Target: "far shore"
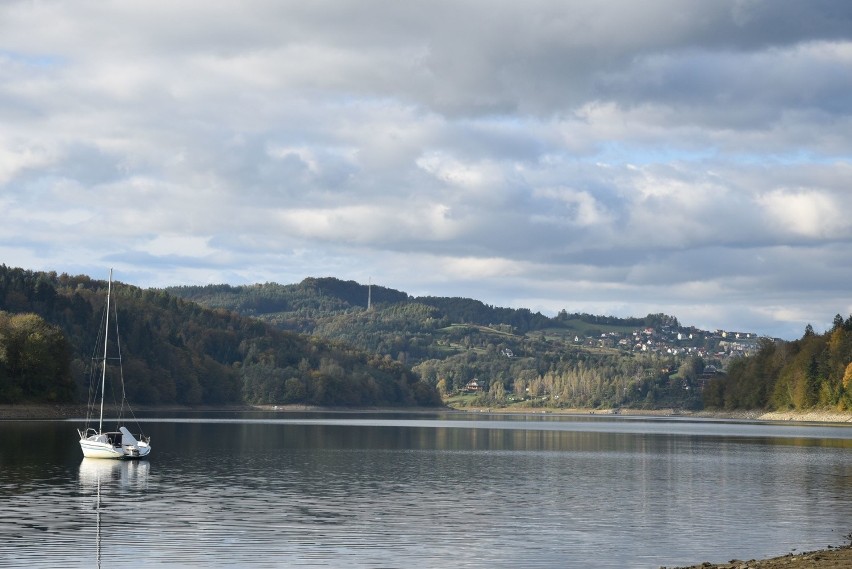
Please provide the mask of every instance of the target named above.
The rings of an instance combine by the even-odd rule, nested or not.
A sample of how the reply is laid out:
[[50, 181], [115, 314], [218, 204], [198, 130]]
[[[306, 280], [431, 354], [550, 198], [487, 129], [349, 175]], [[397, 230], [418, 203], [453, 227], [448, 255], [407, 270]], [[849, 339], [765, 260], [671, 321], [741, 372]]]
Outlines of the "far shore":
[[[305, 405], [254, 405], [190, 406], [169, 405], [165, 406], [134, 406], [133, 410], [140, 413], [161, 412], [177, 413], [222, 412], [277, 412], [370, 413], [471, 413], [551, 415], [619, 415], [661, 417], [682, 417], [687, 418], [775, 422], [794, 421], [798, 422], [843, 424], [852, 423], [852, 412], [821, 409], [802, 411], [739, 410], [735, 411], [713, 410], [692, 411], [676, 409], [578, 409], [512, 406], [508, 407], [374, 407], [353, 408], [345, 407], [324, 407]], [[0, 408], [0, 420], [53, 420], [78, 418], [87, 416], [87, 407], [81, 404], [2, 404]], [[115, 416], [117, 409], [108, 405], [104, 410], [106, 415]]]
[[714, 419], [775, 422], [788, 421], [823, 423], [852, 423], [852, 412], [822, 409], [816, 409], [805, 411], [792, 411], [740, 410], [727, 411], [723, 410], [705, 410], [695, 411], [669, 408], [659, 409], [631, 409], [627, 408], [613, 409], [582, 409], [535, 407], [460, 407], [453, 409], [458, 411], [480, 413], [505, 413], [571, 415], [619, 415], [661, 417], [680, 417], [706, 419]]

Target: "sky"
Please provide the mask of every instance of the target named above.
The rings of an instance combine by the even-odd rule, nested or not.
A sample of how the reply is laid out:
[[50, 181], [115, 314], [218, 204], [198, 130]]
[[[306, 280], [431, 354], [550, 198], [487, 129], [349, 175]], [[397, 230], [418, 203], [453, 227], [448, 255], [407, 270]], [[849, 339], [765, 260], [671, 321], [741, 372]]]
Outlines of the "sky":
[[385, 286], [415, 295], [458, 296], [555, 315], [560, 310], [626, 317], [663, 312], [697, 328], [747, 331], [790, 339], [800, 338], [808, 322], [819, 332], [829, 328], [835, 314], [852, 315], [852, 2], [844, 0], [662, 0], [386, 1], [6, 0], [0, 4], [0, 264], [105, 279], [111, 266], [121, 282], [147, 287], [202, 284], [296, 283], [307, 277], [334, 277]]

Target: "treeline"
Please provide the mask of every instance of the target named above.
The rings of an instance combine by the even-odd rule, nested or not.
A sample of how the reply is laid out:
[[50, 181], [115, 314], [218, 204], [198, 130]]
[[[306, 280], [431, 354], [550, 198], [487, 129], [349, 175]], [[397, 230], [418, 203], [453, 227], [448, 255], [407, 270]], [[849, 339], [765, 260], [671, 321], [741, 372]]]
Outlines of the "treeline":
[[[159, 290], [146, 290], [114, 282], [114, 298], [121, 339], [127, 395], [131, 401], [148, 404], [299, 403], [322, 405], [430, 405], [438, 403], [437, 393], [402, 364], [317, 337], [307, 337], [277, 329], [225, 309], [207, 309]], [[27, 271], [2, 265], [0, 269], [0, 309], [10, 314], [0, 342], [12, 345], [18, 329], [35, 329], [40, 320], [56, 341], [40, 349], [35, 342], [22, 347], [22, 354], [37, 354], [36, 360], [53, 370], [36, 375], [16, 362], [33, 360], [17, 358], [15, 350], [4, 350], [0, 390], [9, 402], [85, 400], [87, 371], [97, 339], [106, 293], [106, 283], [82, 276]], [[57, 385], [45, 388], [41, 379], [51, 376]]]
[[310, 334], [317, 319], [328, 315], [347, 311], [355, 307], [367, 308], [369, 297], [373, 304], [385, 304], [405, 302], [409, 298], [406, 293], [379, 286], [369, 286], [328, 277], [324, 278], [307, 278], [297, 285], [284, 285], [269, 283], [239, 286], [220, 285], [168, 287], [165, 292], [203, 305], [210, 308], [224, 308], [246, 316], [258, 317], [281, 328]]
[[635, 328], [642, 327], [649, 327], [657, 329], [664, 327], [668, 327], [679, 328], [679, 323], [676, 317], [660, 313], [654, 314], [650, 314], [642, 318], [636, 317], [621, 318], [612, 316], [595, 315], [584, 313], [577, 313], [569, 314], [563, 309], [555, 316], [555, 321], [561, 323], [567, 323], [573, 320], [597, 325], [627, 327]]
[[728, 364], [726, 377], [711, 382], [704, 390], [704, 403], [706, 407], [732, 409], [743, 408], [764, 408], [777, 410], [823, 408], [852, 409], [852, 316], [844, 320], [839, 314], [835, 317], [832, 329], [817, 335], [809, 324], [802, 338], [791, 342], [776, 342], [763, 339], [757, 353], [751, 357], [736, 359]]
[[370, 287], [351, 281], [344, 281], [333, 278], [308, 278], [297, 284], [283, 285], [272, 283], [240, 286], [220, 285], [170, 287], [165, 290], [171, 294], [211, 307], [227, 308], [243, 315], [257, 316], [280, 327], [311, 333], [316, 321], [367, 307], [368, 295], [377, 311], [392, 305], [415, 304], [436, 308], [429, 316], [447, 322], [489, 326], [495, 324], [507, 325], [520, 334], [555, 326], [570, 326], [570, 319], [592, 324], [630, 326], [655, 325], [663, 320], [677, 324], [676, 318], [660, 315], [650, 315], [644, 318], [621, 318], [576, 313], [569, 316], [564, 310], [554, 319], [525, 308], [506, 308], [489, 305], [478, 300], [458, 297], [411, 297], [407, 293], [376, 285]]
[[457, 297], [427, 297], [417, 297], [417, 302], [437, 308], [441, 314], [445, 315], [454, 323], [489, 325], [496, 323], [509, 325], [518, 333], [523, 334], [530, 331], [543, 329], [553, 325], [553, 320], [539, 312], [533, 313], [528, 309], [524, 308], [519, 309], [495, 307], [476, 300]]

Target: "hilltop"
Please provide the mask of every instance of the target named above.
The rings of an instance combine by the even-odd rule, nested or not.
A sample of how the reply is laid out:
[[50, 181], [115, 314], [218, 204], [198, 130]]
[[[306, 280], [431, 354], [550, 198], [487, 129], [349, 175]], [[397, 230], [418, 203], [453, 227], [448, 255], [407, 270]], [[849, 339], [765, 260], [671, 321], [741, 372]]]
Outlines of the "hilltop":
[[[197, 405], [298, 403], [325, 406], [391, 406], [434, 405], [441, 403], [434, 389], [401, 363], [317, 337], [289, 332], [227, 310], [206, 308], [159, 290], [146, 290], [118, 282], [114, 283], [114, 305], [121, 334], [121, 349], [128, 399], [142, 405]], [[107, 282], [84, 276], [29, 271], [2, 265], [0, 269], [0, 403], [85, 402], [88, 388], [86, 382], [101, 325]], [[114, 389], [121, 389], [116, 377]]]
[[[165, 292], [213, 308], [222, 308], [262, 320], [282, 329], [340, 339], [399, 356], [414, 364], [428, 358], [417, 338], [424, 333], [443, 333], [453, 337], [453, 328], [464, 327], [468, 333], [478, 328], [478, 332], [506, 342], [535, 333], [548, 340], [590, 348], [613, 348], [623, 351], [642, 352], [672, 355], [727, 356], [749, 354], [758, 346], [758, 335], [751, 332], [718, 330], [710, 331], [680, 325], [676, 317], [663, 314], [650, 314], [644, 317], [621, 318], [563, 311], [552, 318], [527, 309], [495, 307], [471, 298], [423, 296], [417, 297], [390, 288], [327, 277], [305, 279], [297, 284], [269, 283], [239, 286], [221, 285], [168, 287]], [[401, 335], [409, 341], [391, 345], [384, 336], [391, 332]], [[400, 348], [396, 355], [390, 353], [394, 348]]]

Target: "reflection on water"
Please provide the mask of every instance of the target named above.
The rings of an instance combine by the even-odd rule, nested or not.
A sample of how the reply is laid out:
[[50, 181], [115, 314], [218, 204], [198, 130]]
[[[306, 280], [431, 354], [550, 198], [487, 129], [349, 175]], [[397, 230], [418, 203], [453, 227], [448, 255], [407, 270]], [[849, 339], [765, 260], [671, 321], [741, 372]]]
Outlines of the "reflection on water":
[[[90, 509], [94, 516], [83, 516], [82, 522], [89, 521], [90, 530], [94, 527], [94, 539], [89, 535], [81, 541], [90, 548], [94, 542], [96, 565], [99, 569], [102, 565], [102, 503], [104, 511], [115, 502], [131, 500], [137, 491], [144, 491], [147, 487], [147, 478], [149, 466], [148, 461], [125, 461], [82, 458], [79, 470], [79, 480], [81, 497], [91, 503]], [[131, 533], [116, 543], [109, 539], [110, 544], [114, 543], [125, 553], [141, 545], [135, 535]], [[106, 529], [108, 536], [118, 536], [120, 531], [113, 531], [108, 525]], [[83, 530], [79, 532], [81, 537], [86, 536], [87, 532]], [[120, 533], [127, 533], [122, 529]]]
[[80, 463], [79, 470], [79, 482], [81, 494], [85, 496], [98, 488], [103, 482], [108, 497], [119, 499], [126, 496], [130, 490], [137, 491], [145, 491], [147, 488], [148, 474], [150, 466], [150, 462], [143, 460], [108, 460], [83, 458]]
[[[68, 422], [4, 423], [0, 454], [0, 534], [0, 566], [128, 567], [132, 566], [373, 567], [572, 567], [652, 567], [760, 556], [842, 543], [852, 517], [852, 430], [801, 427], [648, 421], [506, 420], [451, 421], [437, 418], [342, 417], [247, 420], [234, 418], [152, 421], [145, 428], [158, 442], [158, 455], [150, 461], [82, 460]], [[41, 449], [25, 441], [64, 441]]]

